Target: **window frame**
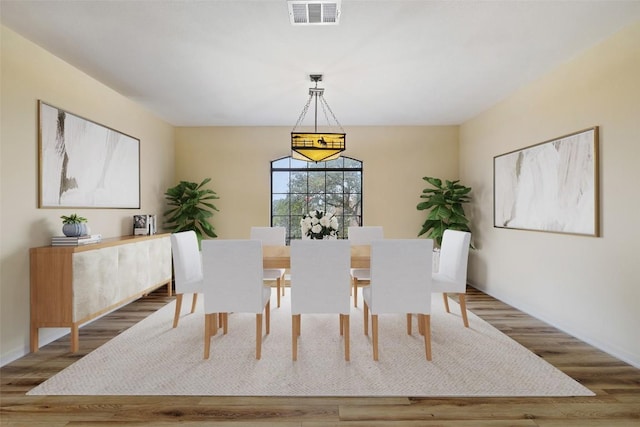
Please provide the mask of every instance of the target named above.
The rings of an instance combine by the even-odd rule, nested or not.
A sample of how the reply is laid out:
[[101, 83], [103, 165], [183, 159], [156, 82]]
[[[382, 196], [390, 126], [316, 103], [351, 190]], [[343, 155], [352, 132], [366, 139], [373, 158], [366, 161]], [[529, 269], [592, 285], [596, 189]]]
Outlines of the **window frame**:
[[[291, 204], [290, 202], [288, 215], [274, 215], [275, 195], [282, 194], [291, 201], [291, 195], [303, 195], [307, 199], [306, 211], [309, 211], [310, 194], [341, 194], [343, 207], [345, 203], [345, 195], [359, 194], [359, 210], [357, 214], [340, 217], [340, 226], [338, 230], [338, 239], [347, 239], [347, 229], [349, 225], [355, 225], [349, 218], [354, 219], [358, 226], [363, 224], [363, 180], [364, 170], [362, 161], [351, 157], [343, 156], [336, 160], [314, 163], [295, 159], [290, 156], [286, 156], [270, 161], [270, 226], [282, 226], [281, 222], [273, 220], [281, 217], [286, 218], [285, 223], [288, 224], [286, 236], [287, 245], [293, 239], [300, 238], [299, 232], [295, 234], [294, 229], [302, 215], [294, 215], [291, 211]], [[342, 193], [327, 193], [327, 176], [328, 172], [338, 172], [345, 173], [354, 172], [359, 174], [359, 192], [352, 193], [343, 191], [346, 187], [342, 187]], [[286, 193], [278, 192], [274, 193], [274, 176], [276, 172], [299, 173], [306, 173], [306, 192], [291, 192], [291, 176], [290, 174]], [[323, 172], [325, 176], [324, 193], [311, 192], [309, 188], [309, 172]], [[277, 164], [285, 160], [287, 161], [287, 168]], [[332, 167], [337, 161], [341, 161], [341, 166]], [[324, 197], [326, 210], [326, 197]]]

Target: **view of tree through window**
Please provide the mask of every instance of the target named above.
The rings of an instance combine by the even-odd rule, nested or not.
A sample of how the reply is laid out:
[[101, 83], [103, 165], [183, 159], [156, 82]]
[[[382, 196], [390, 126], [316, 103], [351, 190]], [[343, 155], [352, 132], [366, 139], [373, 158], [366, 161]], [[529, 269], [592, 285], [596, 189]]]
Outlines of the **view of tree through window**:
[[289, 157], [271, 161], [271, 226], [284, 226], [287, 230], [287, 243], [292, 239], [301, 239], [300, 221], [305, 214], [314, 210], [332, 213], [338, 218], [339, 223], [338, 236], [345, 239], [348, 226], [358, 226], [362, 224], [362, 162], [352, 158], [344, 157], [329, 161], [316, 163], [297, 160]]

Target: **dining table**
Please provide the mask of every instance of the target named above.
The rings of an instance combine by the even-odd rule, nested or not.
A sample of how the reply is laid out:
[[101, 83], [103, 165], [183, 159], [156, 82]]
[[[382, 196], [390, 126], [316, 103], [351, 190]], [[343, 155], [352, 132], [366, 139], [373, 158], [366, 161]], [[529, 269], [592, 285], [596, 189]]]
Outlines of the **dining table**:
[[[290, 268], [290, 246], [263, 246], [263, 267], [266, 269]], [[370, 245], [351, 245], [351, 268], [370, 268]]]

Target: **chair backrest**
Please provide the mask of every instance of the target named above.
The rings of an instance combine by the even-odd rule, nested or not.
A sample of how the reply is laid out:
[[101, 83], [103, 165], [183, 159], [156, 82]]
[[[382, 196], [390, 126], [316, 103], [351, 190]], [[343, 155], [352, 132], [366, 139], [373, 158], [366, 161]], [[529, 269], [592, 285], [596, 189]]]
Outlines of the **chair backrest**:
[[470, 244], [471, 233], [467, 232], [448, 229], [444, 231], [440, 253], [440, 258], [438, 270], [438, 276], [462, 287], [459, 292], [463, 292], [466, 287], [468, 256]]
[[257, 240], [233, 240], [215, 239], [215, 240], [202, 240], [203, 276], [203, 285], [205, 313], [235, 312], [254, 313], [260, 313], [264, 310], [263, 297], [263, 263], [261, 242]]
[[196, 234], [193, 230], [171, 234], [171, 242], [175, 281], [176, 293], [184, 293], [199, 292], [203, 275], [202, 266], [202, 261]]
[[431, 310], [431, 294], [433, 241], [429, 239], [385, 239], [373, 241], [371, 245], [371, 261], [370, 308], [372, 313], [419, 313], [428, 314]]
[[292, 314], [309, 313], [333, 313], [350, 314], [350, 243], [346, 240], [311, 240], [292, 240], [290, 249], [291, 263], [291, 306]]
[[259, 227], [255, 226], [251, 228], [250, 239], [255, 240], [260, 240], [264, 246], [285, 246], [286, 242], [286, 227]]
[[352, 226], [348, 228], [348, 239], [352, 245], [369, 245], [374, 240], [379, 240], [384, 238], [383, 233], [383, 226]]

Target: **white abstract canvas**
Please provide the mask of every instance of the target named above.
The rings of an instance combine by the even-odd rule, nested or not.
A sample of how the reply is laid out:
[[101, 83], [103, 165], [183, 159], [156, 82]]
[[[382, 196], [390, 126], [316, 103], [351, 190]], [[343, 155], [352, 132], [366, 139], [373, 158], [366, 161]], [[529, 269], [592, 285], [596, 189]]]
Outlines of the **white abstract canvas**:
[[40, 122], [40, 207], [89, 207], [112, 208], [140, 208], [139, 159], [139, 140], [47, 104], [41, 101], [39, 106]]
[[545, 231], [598, 236], [598, 202], [597, 161], [598, 127], [589, 129], [513, 152], [494, 157], [494, 227]]

